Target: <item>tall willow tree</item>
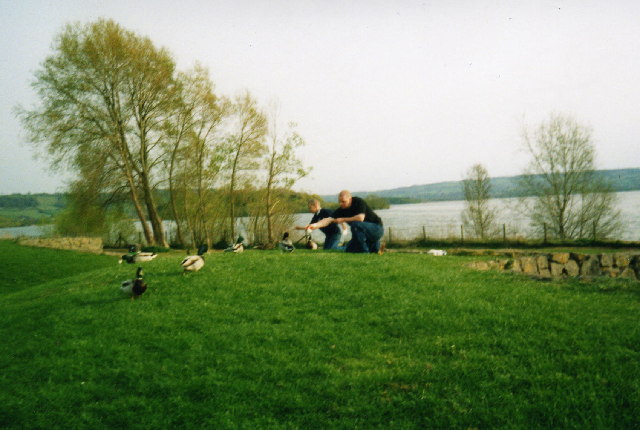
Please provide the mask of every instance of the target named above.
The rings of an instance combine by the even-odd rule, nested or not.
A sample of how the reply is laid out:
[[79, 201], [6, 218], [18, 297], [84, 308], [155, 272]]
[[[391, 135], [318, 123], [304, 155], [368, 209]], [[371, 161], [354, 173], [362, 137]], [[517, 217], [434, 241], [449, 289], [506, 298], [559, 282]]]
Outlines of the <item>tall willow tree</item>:
[[[167, 115], [175, 104], [174, 61], [166, 50], [156, 48], [150, 40], [124, 29], [111, 20], [100, 20], [86, 25], [69, 25], [54, 39], [53, 52], [36, 72], [33, 86], [40, 98], [40, 106], [28, 111], [24, 110], [19, 113], [32, 141], [43, 146], [55, 166], [66, 166], [78, 173], [78, 180], [83, 180], [83, 175], [98, 169], [105, 175], [113, 175], [113, 180], [95, 182], [95, 193], [113, 192], [120, 187], [125, 187], [142, 226], [147, 242], [166, 246], [162, 223], [154, 197], [154, 188], [163, 177], [159, 168], [163, 153], [161, 143], [165, 140], [164, 125]], [[101, 161], [88, 169], [86, 163], [95, 159], [94, 155], [99, 156]]]

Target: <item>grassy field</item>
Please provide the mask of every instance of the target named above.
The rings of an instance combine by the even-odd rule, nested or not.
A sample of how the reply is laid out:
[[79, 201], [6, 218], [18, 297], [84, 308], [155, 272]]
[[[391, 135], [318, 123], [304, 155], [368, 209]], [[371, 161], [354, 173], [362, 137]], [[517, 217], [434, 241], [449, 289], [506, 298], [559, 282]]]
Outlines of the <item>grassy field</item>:
[[135, 274], [135, 265], [117, 265], [117, 258], [21, 247], [0, 240], [0, 428], [151, 428], [280, 429], [341, 428], [347, 429], [512, 428], [638, 428], [640, 402], [640, 283], [617, 280], [541, 282], [510, 274], [474, 271], [463, 266], [471, 257], [434, 257], [408, 254], [350, 255], [299, 250], [287, 255], [274, 251], [249, 251], [242, 254], [212, 253], [202, 271], [183, 276], [178, 265], [182, 254], [167, 253], [144, 265], [149, 290], [136, 302], [120, 296], [119, 283]]

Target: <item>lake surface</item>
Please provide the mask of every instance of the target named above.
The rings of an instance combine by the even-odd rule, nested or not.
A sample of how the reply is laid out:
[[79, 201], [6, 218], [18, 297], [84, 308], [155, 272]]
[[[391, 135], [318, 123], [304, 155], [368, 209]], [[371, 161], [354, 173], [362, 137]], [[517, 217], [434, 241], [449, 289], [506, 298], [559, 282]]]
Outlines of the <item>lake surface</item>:
[[[409, 239], [426, 236], [432, 238], [460, 237], [461, 215], [465, 205], [465, 201], [448, 201], [400, 205], [393, 205], [388, 209], [376, 211], [383, 220], [385, 228], [385, 235], [388, 236], [390, 227], [392, 238], [399, 239]], [[491, 199], [491, 204], [498, 209], [497, 224], [506, 226], [507, 238], [526, 237], [532, 237], [528, 218], [517, 210], [517, 199], [511, 198]], [[617, 207], [621, 212], [624, 230], [618, 239], [629, 241], [640, 241], [640, 191], [617, 192], [618, 202]], [[12, 238], [20, 236], [37, 237], [46, 234], [51, 231], [51, 226], [25, 226], [27, 227], [4, 228], [0, 229], [0, 238]], [[311, 220], [311, 214], [305, 213], [295, 215], [296, 224], [305, 225]], [[323, 241], [323, 236], [321, 232], [315, 231], [313, 235], [315, 239]]]
[[4, 228], [0, 228], [0, 239], [14, 238], [19, 237], [39, 237], [49, 233], [52, 229], [52, 226], [48, 225], [33, 225], [29, 226], [17, 227]]
[[[446, 201], [399, 205], [393, 205], [388, 209], [375, 211], [383, 220], [385, 228], [385, 236], [389, 235], [390, 226], [392, 238], [401, 239], [411, 239], [426, 236], [430, 238], [437, 238], [460, 237], [462, 220], [461, 215], [465, 206], [465, 201]], [[497, 209], [497, 222], [499, 226], [505, 225], [507, 238], [525, 237], [529, 238], [533, 237], [528, 217], [517, 209], [518, 198], [513, 198], [491, 199], [490, 204]], [[617, 207], [620, 211], [624, 230], [617, 239], [629, 241], [640, 241], [640, 191], [617, 192], [618, 202]], [[307, 214], [298, 214], [296, 219], [299, 223], [306, 224], [310, 220], [311, 216]], [[314, 232], [314, 237], [322, 238], [322, 234]]]

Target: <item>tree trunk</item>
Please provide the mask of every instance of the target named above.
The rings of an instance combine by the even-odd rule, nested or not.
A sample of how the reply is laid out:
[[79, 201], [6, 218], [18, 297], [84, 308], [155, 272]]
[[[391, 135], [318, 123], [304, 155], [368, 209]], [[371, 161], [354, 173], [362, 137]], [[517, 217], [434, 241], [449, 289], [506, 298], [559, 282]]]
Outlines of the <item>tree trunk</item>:
[[235, 241], [236, 236], [235, 233], [235, 186], [238, 160], [240, 155], [240, 147], [237, 151], [236, 156], [233, 163], [231, 175], [230, 186], [230, 194], [229, 198], [230, 208], [230, 223], [231, 239]]
[[138, 218], [141, 223], [142, 228], [147, 244], [153, 244], [154, 242], [152, 231], [147, 223], [146, 217], [142, 208], [142, 205], [138, 196], [137, 187], [135, 183], [128, 150], [126, 144], [122, 144], [124, 141], [124, 136], [119, 148], [124, 162], [124, 166], [123, 168], [129, 185], [132, 202], [136, 211]]
[[161, 246], [168, 247], [168, 244], [164, 235], [164, 230], [161, 217], [158, 212], [150, 185], [146, 174], [143, 174], [141, 178], [141, 183], [144, 195], [150, 222], [152, 226], [154, 239], [153, 244]]
[[153, 235], [151, 229], [150, 229], [143, 211], [142, 206], [138, 197], [134, 184], [130, 184], [132, 201], [137, 214], [142, 226], [143, 231], [147, 244], [153, 244]]
[[269, 181], [266, 192], [266, 213], [267, 229], [267, 233], [268, 243], [270, 244], [274, 241], [273, 236], [271, 206], [271, 181]]
[[176, 242], [179, 244], [184, 246], [184, 241], [181, 228], [181, 225], [176, 205], [175, 199], [175, 195], [177, 192], [174, 187], [174, 177], [175, 161], [177, 153], [179, 143], [176, 143], [175, 147], [172, 153], [169, 172], [169, 182], [170, 204], [175, 224], [176, 222]]
[[169, 184], [170, 200], [170, 205], [174, 220], [176, 224], [176, 237], [175, 239], [176, 243], [184, 246], [184, 240], [182, 232], [181, 225], [176, 205], [174, 196], [177, 191], [174, 188], [170, 178]]

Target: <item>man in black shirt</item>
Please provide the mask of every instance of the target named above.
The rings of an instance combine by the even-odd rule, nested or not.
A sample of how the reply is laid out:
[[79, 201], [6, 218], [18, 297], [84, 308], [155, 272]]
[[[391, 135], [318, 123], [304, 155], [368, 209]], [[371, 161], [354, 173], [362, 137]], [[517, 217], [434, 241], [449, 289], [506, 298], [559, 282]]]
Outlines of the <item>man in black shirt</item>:
[[353, 197], [349, 191], [344, 190], [340, 192], [338, 200], [340, 207], [333, 212], [331, 216], [310, 224], [306, 227], [311, 230], [325, 227], [333, 223], [339, 224], [346, 223], [350, 224], [351, 230], [352, 238], [345, 250], [346, 252], [375, 253], [380, 253], [380, 241], [384, 232], [382, 220], [367, 204], [364, 200], [358, 197]]
[[[323, 249], [327, 250], [332, 249], [340, 249], [339, 244], [342, 234], [342, 229], [338, 224], [333, 223], [319, 229], [325, 234], [325, 239]], [[322, 208], [318, 199], [309, 199], [308, 204], [309, 212], [314, 214], [310, 222], [311, 224], [331, 216], [333, 212], [328, 209]], [[295, 228], [299, 230], [305, 230], [307, 226], [296, 226]], [[343, 226], [346, 230], [346, 225]]]

